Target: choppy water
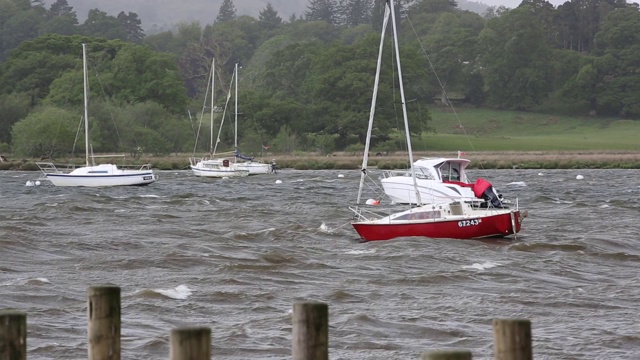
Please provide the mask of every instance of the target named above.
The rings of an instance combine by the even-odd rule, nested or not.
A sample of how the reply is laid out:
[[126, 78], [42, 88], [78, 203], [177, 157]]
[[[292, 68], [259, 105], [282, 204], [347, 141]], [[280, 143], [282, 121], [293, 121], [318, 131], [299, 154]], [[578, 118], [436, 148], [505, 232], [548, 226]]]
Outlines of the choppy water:
[[610, 170], [508, 170], [483, 172], [505, 196], [518, 196], [521, 207], [530, 211], [518, 239], [511, 241], [465, 241], [422, 239], [401, 239], [361, 244], [350, 225], [347, 205], [355, 199], [359, 171], [283, 171], [276, 175], [224, 180], [199, 179], [186, 172], [160, 172], [160, 180], [151, 186], [101, 189], [58, 188], [48, 185], [27, 188], [24, 184], [38, 174], [0, 171], [0, 307], [27, 311], [29, 359], [86, 359], [86, 288], [93, 285], [112, 284], [122, 287], [122, 357], [128, 359], [167, 359], [169, 331], [177, 326], [211, 326], [215, 359], [287, 359], [291, 353], [291, 311], [293, 302], [312, 300], [330, 304], [330, 359], [416, 359], [424, 350], [448, 348], [472, 349], [475, 359], [492, 359], [493, 339], [491, 324], [493, 318], [526, 318], [532, 321], [535, 359], [640, 359], [640, 321], [637, 308], [640, 300], [640, 170]]

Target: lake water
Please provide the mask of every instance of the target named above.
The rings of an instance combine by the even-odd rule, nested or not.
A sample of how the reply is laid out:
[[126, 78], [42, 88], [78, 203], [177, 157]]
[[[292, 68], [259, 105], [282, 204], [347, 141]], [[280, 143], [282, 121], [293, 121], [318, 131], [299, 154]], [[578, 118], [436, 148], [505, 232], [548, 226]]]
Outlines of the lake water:
[[492, 318], [526, 318], [532, 321], [534, 357], [540, 359], [640, 359], [640, 178], [639, 170], [519, 170], [475, 171], [470, 175], [486, 177], [505, 195], [530, 212], [516, 240], [467, 241], [418, 238], [361, 243], [349, 223], [351, 215], [347, 207], [355, 201], [359, 171], [282, 171], [277, 174], [238, 179], [216, 180], [197, 178], [185, 171], [159, 172], [160, 180], [150, 186], [98, 189], [53, 187], [47, 183], [29, 188], [24, 184], [40, 175], [32, 172], [0, 172], [0, 307], [28, 312], [28, 359], [82, 359], [87, 357], [86, 291], [89, 286], [111, 284], [122, 288], [122, 359], [167, 359], [170, 329], [183, 326], [211, 327], [214, 359], [286, 359], [291, 357], [291, 308], [298, 301], [320, 301], [330, 304], [330, 359], [416, 359], [426, 350], [447, 348], [472, 349], [474, 359], [493, 359]]

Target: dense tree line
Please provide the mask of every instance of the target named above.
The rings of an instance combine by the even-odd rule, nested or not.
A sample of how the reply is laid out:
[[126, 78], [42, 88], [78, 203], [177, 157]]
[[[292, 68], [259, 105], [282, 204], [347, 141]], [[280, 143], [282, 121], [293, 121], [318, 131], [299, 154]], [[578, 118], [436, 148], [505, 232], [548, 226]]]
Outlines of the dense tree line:
[[[212, 111], [206, 106], [211, 60], [216, 59], [215, 99], [218, 110], [226, 107], [234, 64], [239, 63], [239, 132], [242, 151], [257, 153], [267, 144], [281, 151], [318, 149], [326, 151], [361, 147], [369, 110], [384, 0], [311, 0], [306, 13], [283, 20], [269, 3], [256, 18], [237, 15], [233, 0], [224, 0], [212, 24], [182, 23], [175, 30], [144, 36], [137, 14], [121, 12], [115, 17], [93, 8], [82, 25], [66, 0], [58, 0], [48, 8], [35, 0], [0, 0], [0, 145], [0, 151], [12, 150], [34, 156], [62, 156], [73, 148], [82, 99], [80, 59], [81, 43], [89, 44], [92, 67], [92, 134], [94, 152], [129, 151], [140, 148], [151, 154], [193, 151], [199, 129], [198, 119]], [[616, 115], [632, 118], [640, 117], [640, 13], [638, 5], [619, 0], [572, 0], [556, 7], [544, 0], [525, 0], [515, 9], [491, 8], [484, 16], [459, 9], [455, 0], [397, 0], [405, 83], [412, 130], [418, 133], [428, 130], [429, 110], [435, 101], [447, 104], [453, 99], [474, 106], [528, 110], [551, 97], [584, 104], [592, 114]], [[400, 108], [391, 51], [386, 51], [380, 83], [374, 146], [382, 150], [399, 149]], [[231, 127], [223, 130], [223, 145], [232, 146]], [[207, 140], [199, 139], [200, 151], [207, 148]]]

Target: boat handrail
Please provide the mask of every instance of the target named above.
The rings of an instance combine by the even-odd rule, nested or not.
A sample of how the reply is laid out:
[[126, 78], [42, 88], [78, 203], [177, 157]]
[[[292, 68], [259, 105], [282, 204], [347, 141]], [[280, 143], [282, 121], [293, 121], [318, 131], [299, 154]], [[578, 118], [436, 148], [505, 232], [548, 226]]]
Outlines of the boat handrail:
[[60, 172], [57, 168], [54, 163], [50, 162], [36, 162], [36, 164], [39, 168], [44, 174], [55, 173], [60, 173]]
[[124, 169], [128, 169], [147, 170], [151, 170], [151, 164], [147, 163], [146, 164], [138, 165], [121, 165], [120, 168]]
[[105, 154], [101, 155], [90, 155], [91, 158], [110, 158], [121, 157], [123, 158], [127, 155], [123, 154]]

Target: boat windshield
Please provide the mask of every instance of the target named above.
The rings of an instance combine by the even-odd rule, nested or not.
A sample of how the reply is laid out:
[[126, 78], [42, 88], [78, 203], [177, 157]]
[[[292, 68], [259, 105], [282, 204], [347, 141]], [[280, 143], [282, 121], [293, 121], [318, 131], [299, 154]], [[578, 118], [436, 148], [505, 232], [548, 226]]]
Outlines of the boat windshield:
[[421, 179], [435, 180], [434, 179], [434, 178], [430, 172], [426, 168], [422, 167], [415, 167], [414, 170], [416, 178]]
[[461, 164], [455, 163], [444, 162], [439, 169], [442, 177], [442, 181], [467, 181], [464, 177], [461, 172], [460, 165]]

